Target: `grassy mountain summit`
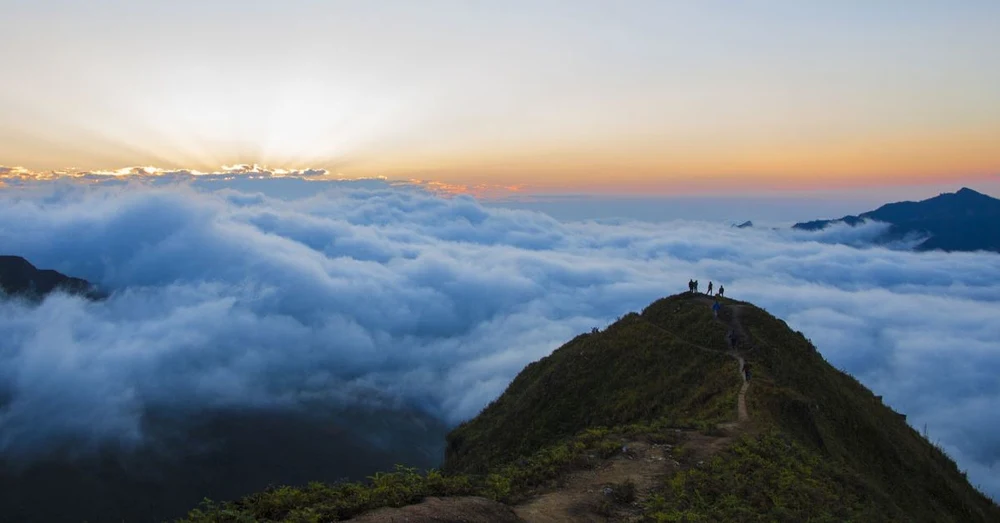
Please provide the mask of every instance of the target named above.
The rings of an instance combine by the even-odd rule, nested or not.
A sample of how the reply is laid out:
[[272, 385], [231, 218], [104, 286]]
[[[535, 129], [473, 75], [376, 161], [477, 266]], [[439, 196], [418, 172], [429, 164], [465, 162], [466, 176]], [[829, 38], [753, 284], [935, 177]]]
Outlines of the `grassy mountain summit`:
[[[350, 518], [376, 509], [362, 521], [479, 521], [502, 520], [544, 521], [999, 521], [1000, 507], [970, 485], [952, 460], [905, 423], [905, 419], [854, 379], [829, 365], [803, 335], [752, 304], [725, 299], [717, 318], [707, 296], [688, 293], [656, 301], [640, 313], [629, 313], [607, 328], [579, 336], [522, 371], [495, 402], [448, 434], [444, 470], [422, 475], [408, 469], [372, 477], [370, 483], [279, 489], [192, 512], [189, 521], [330, 521]], [[746, 382], [743, 363], [750, 364], [752, 378]]]

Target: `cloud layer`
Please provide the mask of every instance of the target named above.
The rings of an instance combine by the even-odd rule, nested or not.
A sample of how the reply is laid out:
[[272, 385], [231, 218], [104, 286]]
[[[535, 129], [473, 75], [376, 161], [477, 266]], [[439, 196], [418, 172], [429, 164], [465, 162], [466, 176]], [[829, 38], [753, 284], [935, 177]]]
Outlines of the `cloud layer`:
[[37, 265], [87, 279], [115, 292], [105, 303], [55, 295], [36, 308], [13, 301], [0, 302], [0, 414], [0, 452], [31, 454], [66, 438], [133, 443], [143, 440], [142, 413], [148, 409], [289, 408], [314, 401], [344, 407], [415, 407], [450, 424], [472, 416], [497, 395], [526, 363], [540, 358], [576, 334], [607, 323], [662, 296], [681, 291], [690, 277], [726, 284], [727, 294], [758, 303], [806, 334], [832, 363], [854, 374], [943, 445], [986, 491], [1000, 498], [1000, 420], [993, 411], [1000, 402], [1000, 278], [1000, 255], [919, 253], [855, 246], [874, 230], [833, 228], [818, 235], [796, 231], [740, 230], [697, 222], [647, 223], [560, 222], [540, 213], [483, 207], [471, 198], [442, 199], [418, 190], [367, 184], [327, 184], [328, 190], [314, 196], [275, 198], [256, 191], [250, 182], [239, 190], [126, 184], [114, 187], [48, 186], [0, 191], [0, 243], [6, 253], [21, 254]]

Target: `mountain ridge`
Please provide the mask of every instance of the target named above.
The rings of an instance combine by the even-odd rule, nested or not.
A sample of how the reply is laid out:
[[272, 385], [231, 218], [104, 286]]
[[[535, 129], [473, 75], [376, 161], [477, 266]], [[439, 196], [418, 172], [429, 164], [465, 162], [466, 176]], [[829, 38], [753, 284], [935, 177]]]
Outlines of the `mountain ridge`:
[[[369, 483], [331, 486], [287, 487], [224, 504], [209, 504], [189, 514], [187, 521], [243, 521], [235, 516], [266, 521], [343, 520], [380, 508], [378, 522], [413, 516], [412, 521], [490, 521], [461, 511], [464, 502], [481, 510], [491, 500], [497, 515], [511, 507], [522, 521], [847, 521], [997, 521], [1000, 507], [970, 485], [953, 461], [858, 381], [828, 364], [804, 335], [752, 304], [724, 298], [718, 318], [711, 311], [712, 300], [694, 292], [659, 299], [639, 313], [628, 313], [605, 329], [580, 335], [523, 370], [500, 397], [449, 434], [443, 471], [420, 474], [411, 469], [373, 476]], [[441, 497], [456, 499], [449, 508], [465, 515], [450, 520], [421, 502]], [[752, 364], [753, 376], [748, 386], [741, 368], [744, 359]]]
[[878, 244], [910, 239], [919, 241], [915, 248], [922, 251], [936, 250], [951, 251], [991, 251], [1000, 252], [1000, 200], [965, 187], [953, 193], [943, 193], [935, 197], [916, 202], [910, 201], [888, 203], [874, 210], [856, 215], [849, 215], [838, 219], [818, 220], [797, 223], [792, 227], [799, 230], [816, 231], [837, 224], [856, 226], [869, 221], [888, 222], [889, 228], [875, 240]]
[[65, 275], [54, 270], [37, 268], [23, 257], [12, 255], [0, 255], [0, 291], [6, 294], [14, 296], [22, 296], [34, 299], [39, 299], [58, 291], [84, 296], [91, 299], [98, 299], [103, 296], [94, 285], [83, 279]]

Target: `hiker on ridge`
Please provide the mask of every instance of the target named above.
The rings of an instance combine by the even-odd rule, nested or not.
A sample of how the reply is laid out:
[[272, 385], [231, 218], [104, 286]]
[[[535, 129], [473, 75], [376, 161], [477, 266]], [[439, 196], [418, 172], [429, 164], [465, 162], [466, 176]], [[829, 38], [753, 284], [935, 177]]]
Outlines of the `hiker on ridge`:
[[688, 292], [694, 292], [694, 280], [692, 279], [689, 280], [688, 289], [689, 289]]
[[719, 298], [720, 297], [724, 297], [724, 286], [720, 285], [718, 293]]
[[707, 295], [711, 296], [712, 295], [713, 287], [713, 283], [714, 282], [710, 281], [707, 288]]
[[699, 284], [697, 280], [694, 280], [693, 286], [694, 284], [693, 291], [693, 292], [697, 293]]

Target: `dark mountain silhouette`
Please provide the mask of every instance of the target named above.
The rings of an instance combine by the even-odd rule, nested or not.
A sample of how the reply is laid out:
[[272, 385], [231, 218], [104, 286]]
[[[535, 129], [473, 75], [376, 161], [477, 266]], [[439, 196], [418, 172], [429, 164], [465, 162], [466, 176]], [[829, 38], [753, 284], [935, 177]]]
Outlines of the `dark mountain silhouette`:
[[753, 222], [751, 221], [746, 221], [742, 223], [737, 225], [734, 225], [734, 227], [742, 229], [747, 228], [753, 228], [754, 226]]
[[582, 334], [544, 358], [527, 366], [496, 401], [448, 435], [444, 472], [419, 473], [411, 468], [374, 475], [367, 483], [272, 489], [229, 503], [209, 504], [190, 513], [186, 521], [339, 521], [362, 515], [358, 522], [426, 521], [861, 521], [964, 522], [1000, 521], [1000, 507], [973, 487], [952, 460], [855, 379], [828, 364], [804, 336], [752, 304], [725, 299], [717, 319], [706, 296], [688, 293], [656, 301], [640, 313], [629, 313], [605, 330]]
[[984, 250], [1000, 252], [1000, 200], [964, 187], [956, 193], [947, 193], [919, 202], [901, 202], [887, 204], [873, 211], [832, 220], [818, 220], [794, 224], [795, 229], [815, 231], [840, 222], [854, 227], [869, 220], [889, 223], [890, 227], [877, 241], [884, 243], [910, 238], [926, 238], [915, 247], [919, 250], [970, 251]]
[[5, 294], [36, 298], [41, 298], [53, 292], [60, 291], [72, 294], [77, 294], [96, 299], [102, 296], [95, 286], [83, 279], [67, 276], [53, 270], [42, 270], [38, 269], [24, 258], [18, 256], [2, 255], [0, 259], [0, 288]]

